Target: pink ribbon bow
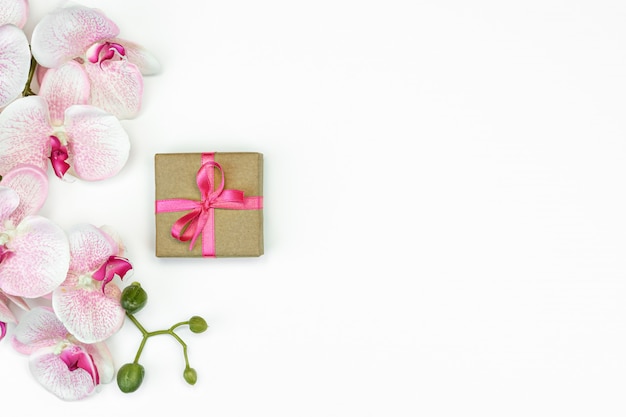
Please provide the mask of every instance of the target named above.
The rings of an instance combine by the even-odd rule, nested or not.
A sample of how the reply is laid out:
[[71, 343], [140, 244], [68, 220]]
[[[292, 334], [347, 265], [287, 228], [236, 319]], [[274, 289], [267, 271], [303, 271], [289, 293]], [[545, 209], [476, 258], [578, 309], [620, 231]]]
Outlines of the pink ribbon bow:
[[[202, 234], [202, 255], [206, 257], [215, 257], [215, 242], [214, 209], [254, 210], [263, 209], [263, 196], [245, 197], [243, 191], [231, 189], [224, 189], [225, 175], [220, 164], [214, 161], [214, 153], [202, 154], [202, 164], [196, 175], [196, 182], [201, 195], [201, 200], [177, 199], [156, 200], [156, 213], [190, 211], [178, 219], [171, 228], [171, 235], [176, 239], [183, 242], [190, 241], [189, 250], [192, 250], [198, 237]], [[218, 187], [214, 190], [214, 169], [218, 169], [221, 174], [221, 181]]]

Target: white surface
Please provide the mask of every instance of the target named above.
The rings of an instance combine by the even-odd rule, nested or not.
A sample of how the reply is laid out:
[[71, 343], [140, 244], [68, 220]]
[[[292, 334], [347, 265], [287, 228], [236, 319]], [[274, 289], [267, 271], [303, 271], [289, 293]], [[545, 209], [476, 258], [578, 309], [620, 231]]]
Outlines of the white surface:
[[[26, 413], [102, 416], [192, 413], [218, 417], [281, 416], [623, 416], [626, 412], [626, 262], [626, 3], [619, 1], [330, 1], [155, 2], [147, 0], [89, 0], [82, 4], [103, 9], [121, 27], [121, 36], [147, 46], [162, 62], [162, 74], [146, 79], [143, 114], [124, 124], [132, 138], [132, 155], [121, 175], [98, 184], [53, 182], [43, 213], [66, 228], [78, 221], [115, 226], [126, 242], [137, 280], [147, 289], [151, 300], [138, 317], [152, 331], [198, 313], [209, 321], [210, 331], [198, 336], [182, 330], [199, 382], [192, 388], [182, 380], [183, 360], [178, 344], [164, 336], [150, 339], [141, 360], [147, 371], [143, 386], [133, 394], [122, 394], [113, 382], [85, 401], [66, 404], [44, 391], [28, 374], [26, 358], [12, 351], [6, 340], [0, 343], [2, 399], [27, 397]], [[265, 154], [265, 255], [257, 259], [156, 259], [154, 253], [153, 154], [186, 151], [259, 151]], [[141, 335], [129, 322], [109, 343], [119, 365], [133, 359]], [[29, 30], [57, 1], [32, 0]]]

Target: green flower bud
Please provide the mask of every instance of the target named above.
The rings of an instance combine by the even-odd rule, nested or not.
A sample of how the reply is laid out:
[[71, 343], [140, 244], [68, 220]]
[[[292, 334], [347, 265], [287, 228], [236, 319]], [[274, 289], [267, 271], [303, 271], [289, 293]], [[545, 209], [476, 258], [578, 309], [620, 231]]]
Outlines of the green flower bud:
[[134, 282], [125, 288], [122, 293], [121, 300], [121, 306], [125, 309], [128, 314], [133, 314], [139, 311], [146, 305], [148, 296], [145, 290], [141, 286], [139, 282]]
[[117, 382], [118, 386], [122, 392], [126, 393], [130, 393], [136, 391], [142, 383], [144, 376], [145, 371], [143, 366], [137, 363], [127, 363], [120, 368], [117, 375]]
[[189, 323], [189, 327], [192, 332], [197, 333], [201, 333], [207, 330], [208, 326], [205, 320], [201, 317], [197, 316], [194, 316], [190, 318]]
[[187, 367], [185, 370], [183, 375], [185, 380], [188, 384], [193, 385], [196, 383], [197, 379], [197, 373], [194, 368]]

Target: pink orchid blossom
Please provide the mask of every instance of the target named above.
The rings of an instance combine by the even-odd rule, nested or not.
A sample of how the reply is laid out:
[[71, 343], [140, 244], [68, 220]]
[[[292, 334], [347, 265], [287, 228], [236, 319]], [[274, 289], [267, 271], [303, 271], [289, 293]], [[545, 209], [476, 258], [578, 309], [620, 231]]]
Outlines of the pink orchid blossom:
[[99, 228], [89, 224], [78, 224], [68, 231], [71, 259], [67, 278], [63, 284], [52, 293], [52, 305], [56, 314], [68, 330], [81, 342], [92, 343], [103, 341], [117, 332], [123, 324], [125, 317], [125, 311], [121, 305], [121, 289], [112, 281], [116, 275], [121, 279], [133, 268], [123, 254], [123, 248], [116, 235], [105, 228]]
[[22, 317], [12, 336], [12, 345], [19, 352], [29, 356], [29, 367], [36, 380], [46, 389], [60, 398], [67, 401], [80, 400], [94, 393], [99, 385], [108, 383], [113, 380], [115, 371], [113, 360], [109, 350], [104, 342], [89, 344], [78, 341], [63, 325], [50, 307], [40, 306], [32, 309]]
[[0, 115], [0, 176], [18, 164], [27, 163], [46, 169], [49, 160], [57, 177], [64, 178], [66, 173], [86, 181], [96, 181], [105, 179], [115, 175], [123, 168], [128, 158], [130, 146], [130, 140], [119, 119], [99, 108], [86, 104], [89, 98], [90, 84], [80, 65], [72, 60], [59, 67], [46, 72], [38, 95], [21, 98], [11, 103]]
[[27, 19], [28, 13], [28, 2], [25, 0], [0, 0], [0, 75], [0, 107], [4, 107], [20, 95], [28, 79], [31, 55], [28, 40], [22, 29]]
[[[33, 31], [31, 43], [33, 55], [41, 67], [57, 68], [69, 61], [74, 60], [80, 63], [84, 74], [91, 84], [90, 103], [105, 110], [121, 119], [128, 119], [136, 117], [140, 110], [143, 92], [143, 75], [156, 74], [160, 69], [158, 61], [145, 49], [138, 44], [117, 38], [120, 31], [116, 24], [99, 10], [78, 5], [74, 5], [58, 9], [42, 18]], [[83, 76], [76, 74], [77, 79]]]
[[17, 320], [11, 309], [9, 307], [9, 301], [26, 311], [30, 309], [27, 303], [20, 297], [12, 296], [4, 293], [0, 290], [0, 341], [6, 336], [7, 330], [7, 323], [17, 323]]
[[0, 182], [0, 291], [11, 296], [29, 298], [37, 298], [49, 294], [63, 282], [69, 267], [70, 255], [68, 238], [64, 231], [56, 224], [44, 217], [35, 214], [42, 206], [47, 196], [48, 180], [45, 172], [36, 166], [24, 165], [15, 168], [5, 174]]
[[4, 293], [0, 292], [0, 341], [6, 336], [7, 330], [6, 326], [8, 322], [13, 323], [17, 322], [16, 318], [13, 313], [8, 306], [8, 298]]

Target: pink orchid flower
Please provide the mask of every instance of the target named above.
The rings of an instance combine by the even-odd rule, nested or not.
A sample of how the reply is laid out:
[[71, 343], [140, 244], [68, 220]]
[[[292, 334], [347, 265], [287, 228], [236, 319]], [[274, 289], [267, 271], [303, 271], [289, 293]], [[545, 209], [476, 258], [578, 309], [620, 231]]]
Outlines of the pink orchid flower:
[[35, 166], [23, 165], [15, 168], [5, 174], [0, 182], [0, 291], [8, 295], [27, 298], [36, 298], [49, 294], [63, 282], [69, 267], [70, 257], [68, 238], [64, 231], [56, 224], [44, 217], [35, 214], [43, 204], [47, 196], [48, 180], [45, 172]]
[[123, 254], [123, 249], [117, 237], [105, 228], [99, 228], [89, 224], [78, 224], [68, 231], [71, 259], [67, 280], [52, 293], [52, 305], [56, 314], [68, 330], [81, 342], [92, 343], [103, 341], [117, 332], [123, 324], [125, 317], [125, 311], [121, 305], [121, 289], [112, 281], [116, 275], [121, 279], [133, 268]]
[[43, 387], [63, 400], [73, 401], [82, 399], [93, 393], [99, 385], [108, 383], [113, 380], [115, 369], [111, 354], [104, 342], [93, 344], [86, 344], [79, 341], [66, 329], [50, 307], [40, 306], [32, 309], [22, 317], [12, 336], [12, 345], [19, 352], [29, 356], [29, 367], [34, 377]]
[[[134, 118], [140, 112], [143, 90], [143, 76], [157, 73], [160, 69], [159, 63], [149, 52], [137, 44], [117, 38], [120, 31], [115, 23], [98, 10], [78, 5], [74, 5], [58, 9], [42, 18], [33, 31], [31, 42], [33, 56], [41, 66], [48, 68], [56, 68], [73, 59], [80, 63], [85, 76], [89, 79], [91, 86], [90, 103], [105, 110], [121, 119]], [[82, 78], [81, 74], [76, 74], [77, 79]]]
[[6, 336], [7, 330], [7, 323], [17, 323], [17, 320], [11, 309], [9, 307], [9, 301], [26, 311], [30, 309], [27, 303], [20, 297], [12, 296], [4, 293], [0, 290], [0, 341]]
[[0, 78], [0, 107], [4, 107], [20, 95], [28, 79], [31, 55], [28, 40], [22, 29], [27, 20], [28, 10], [28, 2], [25, 0], [0, 0], [0, 72], [2, 75]]
[[8, 297], [4, 293], [0, 292], [0, 341], [6, 336], [7, 330], [7, 322], [16, 323], [17, 321], [13, 313], [8, 306]]
[[56, 175], [61, 179], [67, 173], [85, 181], [97, 181], [116, 175], [123, 167], [127, 161], [130, 147], [130, 140], [119, 119], [99, 108], [87, 104], [90, 88], [89, 82], [79, 63], [70, 61], [60, 67], [46, 72], [38, 95], [21, 98], [8, 105], [0, 115], [0, 176], [18, 164], [27, 163], [46, 169], [49, 160]]

